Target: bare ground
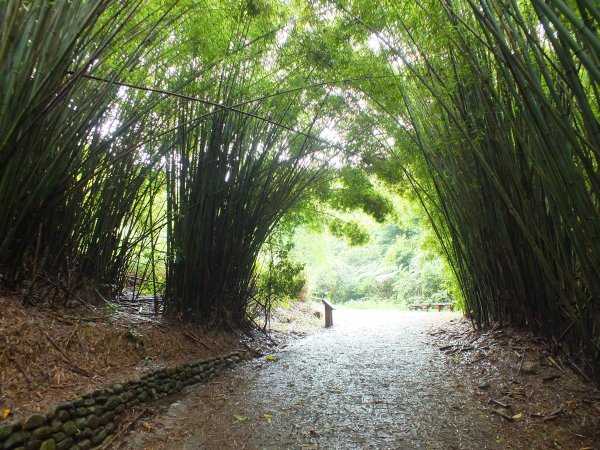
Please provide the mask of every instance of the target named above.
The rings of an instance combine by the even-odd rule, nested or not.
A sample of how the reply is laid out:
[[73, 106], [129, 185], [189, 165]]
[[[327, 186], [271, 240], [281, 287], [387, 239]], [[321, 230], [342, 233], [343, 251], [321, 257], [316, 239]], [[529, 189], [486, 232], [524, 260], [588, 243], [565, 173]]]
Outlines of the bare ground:
[[336, 311], [334, 329], [322, 331], [291, 343], [274, 354], [250, 362], [217, 378], [214, 382], [193, 388], [184, 396], [153, 408], [120, 440], [120, 449], [230, 449], [241, 448], [306, 449], [310, 448], [353, 449], [415, 448], [438, 449], [464, 448], [469, 449], [545, 448], [593, 449], [599, 441], [600, 399], [599, 392], [545, 352], [542, 343], [523, 334], [499, 329], [479, 336], [457, 314], [410, 312]]
[[[413, 312], [336, 311], [334, 330], [323, 330], [313, 304], [300, 304], [275, 310], [270, 339], [258, 332], [252, 340], [230, 333], [213, 333], [199, 327], [166, 322], [142, 308], [92, 308], [55, 311], [44, 307], [24, 307], [14, 298], [0, 296], [0, 409], [12, 411], [6, 422], [21, 418], [60, 401], [71, 399], [100, 386], [137, 377], [159, 367], [171, 366], [249, 347], [266, 354], [208, 383], [189, 390], [185, 395], [142, 411], [133, 411], [116, 446], [129, 449], [262, 448], [544, 448], [593, 449], [600, 441], [600, 393], [535, 338], [515, 330], [496, 328], [479, 335], [458, 314]], [[274, 354], [267, 353], [273, 342], [283, 343]]]
[[[206, 330], [202, 327], [167, 321], [152, 313], [152, 303], [115, 304], [69, 308], [56, 308], [49, 305], [25, 306], [14, 296], [0, 296], [0, 423], [22, 419], [35, 412], [43, 411], [50, 405], [75, 398], [94, 389], [113, 383], [138, 378], [145, 373], [163, 367], [174, 366], [238, 350], [247, 350], [247, 346], [260, 350], [272, 345], [272, 340], [257, 332], [254, 339], [231, 332], [226, 333]], [[294, 329], [294, 312], [280, 311], [286, 333], [273, 333], [277, 342], [289, 336], [302, 336], [311, 331], [312, 305], [295, 306], [297, 315], [308, 318]]]

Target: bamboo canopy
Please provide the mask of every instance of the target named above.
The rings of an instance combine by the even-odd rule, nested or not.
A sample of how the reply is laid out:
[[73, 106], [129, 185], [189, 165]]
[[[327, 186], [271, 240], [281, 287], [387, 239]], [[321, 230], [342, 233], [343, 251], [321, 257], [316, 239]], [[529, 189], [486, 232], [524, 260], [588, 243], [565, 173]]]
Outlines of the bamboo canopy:
[[[69, 293], [86, 284], [113, 295], [122, 291], [129, 276], [152, 280], [154, 294], [165, 293], [167, 314], [224, 326], [248, 325], [248, 309], [255, 300], [258, 254], [287, 212], [300, 203], [335, 164], [362, 165], [375, 176], [409, 186], [428, 217], [461, 289], [466, 313], [480, 330], [496, 322], [529, 328], [566, 353], [575, 367], [600, 379], [600, 9], [596, 0], [419, 0], [410, 5], [358, 0], [327, 1], [301, 8], [282, 2], [243, 2], [239, 5], [215, 0], [209, 15], [195, 2], [96, 1], [0, 0], [0, 272], [2, 284], [21, 292], [26, 302], [41, 299], [50, 285]], [[331, 144], [320, 133], [345, 117], [360, 148], [350, 142]], [[388, 150], [379, 166], [368, 165], [375, 132], [396, 138], [381, 145]], [[375, 39], [380, 50], [365, 51]], [[311, 17], [324, 19], [322, 24], [309, 23]]]

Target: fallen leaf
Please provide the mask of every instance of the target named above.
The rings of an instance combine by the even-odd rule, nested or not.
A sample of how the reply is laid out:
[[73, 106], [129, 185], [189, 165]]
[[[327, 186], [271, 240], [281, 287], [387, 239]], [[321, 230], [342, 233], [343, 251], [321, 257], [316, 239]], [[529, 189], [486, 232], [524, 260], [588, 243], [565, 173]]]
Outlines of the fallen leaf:
[[343, 391], [339, 389], [331, 389], [330, 392], [335, 393], [340, 393]]
[[269, 355], [264, 358], [268, 361], [276, 361], [279, 359], [275, 356], [273, 355]]
[[6, 419], [11, 413], [11, 409], [6, 409], [3, 411], [2, 418], [2, 419]]
[[234, 415], [235, 419], [238, 421], [243, 421], [248, 420], [248, 417], [243, 415]]
[[148, 423], [147, 422], [143, 422], [142, 425], [143, 428], [149, 431], [153, 430], [152, 429], [152, 426]]
[[272, 422], [272, 415], [268, 414], [264, 413], [266, 414], [263, 414], [264, 419], [266, 420], [268, 424], [271, 424]]
[[520, 420], [523, 416], [523, 414], [522, 413], [518, 413], [511, 417], [515, 420]]
[[310, 430], [309, 433], [312, 437], [319, 437], [320, 435], [320, 433], [314, 430]]

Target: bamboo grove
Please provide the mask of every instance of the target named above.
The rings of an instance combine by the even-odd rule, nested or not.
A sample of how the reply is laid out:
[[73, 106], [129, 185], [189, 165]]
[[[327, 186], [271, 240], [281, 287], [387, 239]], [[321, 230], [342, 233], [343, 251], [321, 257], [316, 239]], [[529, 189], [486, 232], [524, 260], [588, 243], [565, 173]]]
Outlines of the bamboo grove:
[[[497, 322], [530, 328], [570, 354], [573, 367], [600, 378], [600, 91], [600, 8], [595, 0], [418, 0], [414, 2], [351, 0], [292, 2], [262, 1], [50, 1], [0, 0], [0, 272], [3, 284], [32, 302], [44, 298], [52, 290], [74, 291], [83, 283], [117, 293], [131, 275], [154, 281], [154, 290], [165, 294], [167, 313], [218, 324], [244, 322], [256, 290], [256, 263], [260, 250], [288, 211], [309, 195], [313, 186], [342, 161], [397, 186], [410, 186], [411, 196], [422, 204], [460, 286], [467, 314], [480, 329]], [[318, 136], [323, 129], [338, 123], [340, 141], [333, 145]], [[157, 286], [158, 273], [164, 274], [165, 285]]]
[[[131, 278], [152, 281], [155, 294], [167, 292], [167, 313], [217, 324], [244, 325], [247, 306], [254, 299], [255, 261], [259, 250], [286, 210], [297, 203], [327, 164], [328, 146], [317, 137], [319, 110], [325, 101], [316, 98], [313, 109], [301, 104], [298, 90], [279, 96], [272, 93], [286, 88], [287, 79], [267, 79], [264, 63], [280, 65], [270, 54], [278, 26], [245, 5], [223, 2], [223, 15], [212, 18], [211, 27], [196, 20], [203, 6], [195, 2], [70, 2], [33, 2], [4, 0], [0, 9], [2, 94], [0, 165], [0, 264], [3, 283], [10, 289], [18, 288], [25, 301], [36, 302], [55, 295], [88, 290], [101, 296], [118, 294]], [[212, 37], [187, 31], [195, 27], [211, 29]], [[210, 37], [213, 52], [196, 47]], [[166, 286], [156, 286], [160, 279], [166, 279]], [[230, 26], [227, 36], [219, 33]]]
[[416, 3], [412, 8], [379, 4], [380, 9], [365, 13], [363, 4], [337, 5], [344, 15], [355, 20], [377, 37], [389, 64], [403, 67], [395, 77], [394, 98], [384, 97], [371, 85], [362, 89], [376, 101], [378, 112], [392, 119], [388, 129], [410, 137], [402, 145], [411, 149], [412, 161], [394, 151], [405, 164], [405, 176], [425, 208], [455, 273], [464, 297], [466, 312], [480, 329], [498, 322], [529, 328], [546, 336], [553, 346], [569, 351], [574, 369], [584, 372], [576, 357], [584, 355], [582, 365], [600, 375], [600, 231], [598, 158], [600, 154], [600, 48], [598, 3], [591, 1], [565, 2], [561, 0], [521, 2], [515, 0], [458, 2], [442, 0]]

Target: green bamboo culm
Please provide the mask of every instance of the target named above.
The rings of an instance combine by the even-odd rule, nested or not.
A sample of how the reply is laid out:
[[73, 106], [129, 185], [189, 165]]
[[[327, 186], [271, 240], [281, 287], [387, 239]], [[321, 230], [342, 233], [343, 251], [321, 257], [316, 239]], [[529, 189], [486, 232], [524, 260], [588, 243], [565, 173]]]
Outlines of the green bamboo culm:
[[[466, 312], [480, 329], [497, 322], [531, 329], [545, 336], [555, 347], [565, 349], [567, 362], [586, 376], [592, 374], [600, 380], [600, 178], [597, 172], [600, 154], [600, 76], [599, 8], [596, 1], [565, 2], [561, 0], [522, 2], [515, 0], [418, 1], [414, 9], [388, 7], [394, 28], [382, 33], [363, 21], [402, 65], [396, 76], [401, 101], [394, 106], [381, 97], [380, 102], [390, 115], [401, 114], [403, 131], [412, 137], [411, 146], [418, 152], [419, 182], [414, 183], [453, 267], [463, 293]], [[417, 29], [411, 26], [411, 14], [429, 14], [428, 28]], [[435, 40], [443, 45], [424, 45]], [[342, 5], [345, 14], [353, 11]]]
[[[158, 123], [150, 129], [145, 115], [159, 101], [132, 90], [125, 90], [112, 81], [125, 78], [136, 68], [145, 73], [139, 62], [151, 43], [166, 29], [169, 20], [148, 10], [140, 17], [141, 2], [36, 1], [2, 0], [0, 11], [0, 205], [0, 271], [4, 282], [14, 285], [33, 282], [39, 278], [90, 278], [102, 283], [122, 285], [136, 248], [148, 236], [140, 219], [150, 200], [147, 179], [159, 158], [144, 142], [149, 141], [153, 133], [163, 132]], [[105, 81], [92, 81], [90, 75]]]
[[[206, 115], [203, 109], [187, 104], [179, 105], [177, 121], [179, 133], [175, 139], [173, 155], [166, 166], [168, 213], [168, 238], [166, 308], [169, 314], [217, 326], [245, 327], [251, 325], [247, 313], [256, 300], [256, 262], [260, 250], [286, 211], [296, 204], [322, 174], [325, 164], [315, 157], [323, 145], [304, 136], [287, 133], [279, 126], [283, 124], [289, 127], [298, 123], [298, 116], [278, 100], [274, 105], [261, 105], [261, 111], [271, 110], [272, 124], [232, 112], [221, 111], [195, 122], [194, 117]], [[228, 103], [236, 103], [230, 97]]]

